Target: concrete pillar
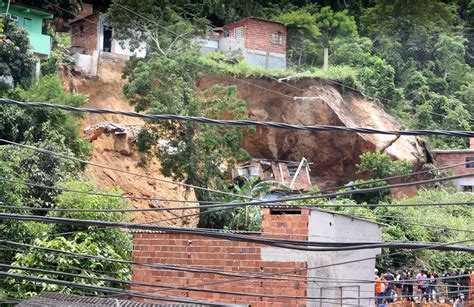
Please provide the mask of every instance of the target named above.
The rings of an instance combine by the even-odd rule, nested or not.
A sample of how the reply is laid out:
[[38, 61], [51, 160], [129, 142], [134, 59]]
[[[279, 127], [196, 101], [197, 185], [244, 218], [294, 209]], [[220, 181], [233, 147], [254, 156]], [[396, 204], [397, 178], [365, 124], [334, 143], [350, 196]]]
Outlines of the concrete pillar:
[[98, 74], [98, 69], [100, 52], [98, 50], [94, 50], [92, 54], [91, 69], [90, 68], [91, 76], [97, 76]]
[[36, 82], [39, 78], [41, 73], [41, 63], [39, 58], [37, 57], [36, 56], [35, 69], [35, 80]]
[[266, 52], [265, 63], [265, 68], [267, 68], [268, 70], [269, 66], [270, 52], [267, 48]]

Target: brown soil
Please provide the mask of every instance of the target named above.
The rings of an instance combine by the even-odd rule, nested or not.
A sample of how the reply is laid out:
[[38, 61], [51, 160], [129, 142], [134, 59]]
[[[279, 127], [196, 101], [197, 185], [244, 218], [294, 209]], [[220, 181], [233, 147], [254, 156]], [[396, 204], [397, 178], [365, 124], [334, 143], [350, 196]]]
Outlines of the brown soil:
[[[298, 89], [264, 78], [251, 78], [246, 81], [268, 89], [272, 92], [244, 83], [238, 82], [230, 77], [213, 75], [204, 77], [199, 86], [205, 88], [217, 83], [236, 84], [240, 98], [247, 99], [250, 119], [264, 121], [275, 121], [306, 125], [321, 124], [354, 127], [368, 127], [386, 130], [403, 130], [402, 126], [379, 105], [350, 91], [341, 94], [341, 89], [320, 79], [311, 79], [291, 81]], [[339, 132], [311, 132], [279, 129], [257, 128], [256, 133], [247, 133], [241, 145], [254, 157], [260, 158], [298, 161], [305, 156], [312, 164], [312, 175], [320, 188], [341, 185], [360, 177], [356, 172], [356, 166], [362, 153], [377, 150], [389, 153], [393, 158], [411, 161], [418, 170], [425, 164], [427, 150], [423, 141], [415, 137]], [[79, 92], [89, 96], [87, 107], [133, 110], [121, 93], [121, 88], [125, 82], [121, 77], [123, 59], [101, 61], [98, 78], [79, 77], [75, 80]], [[164, 178], [159, 171], [159, 162], [154, 157], [145, 168], [137, 166], [143, 156], [135, 151], [128, 138], [121, 139], [118, 134], [101, 132], [90, 138], [95, 148], [92, 161], [143, 174], [149, 174], [160, 178]], [[98, 181], [100, 186], [121, 188], [127, 195], [160, 197], [174, 199], [194, 199], [194, 193], [178, 186], [93, 168], [90, 176]], [[113, 115], [98, 115], [90, 114], [81, 121], [82, 129], [95, 124], [109, 122], [133, 125], [143, 125], [142, 121], [136, 118]], [[133, 219], [137, 222], [174, 218], [171, 212], [135, 214]], [[173, 206], [177, 203], [162, 203], [158, 204], [147, 201], [130, 201], [134, 207], [147, 208], [160, 205], [165, 206]], [[173, 225], [196, 225], [197, 218], [186, 220], [175, 220], [168, 222]], [[291, 96], [307, 96], [313, 99], [295, 100], [276, 94], [281, 93]], [[399, 191], [399, 196], [413, 193], [416, 189]]]
[[[266, 78], [249, 78], [245, 84], [230, 77], [220, 76], [208, 76], [202, 80], [200, 87], [206, 88], [215, 83], [236, 84], [239, 97], [247, 100], [250, 118], [254, 120], [284, 122], [294, 124], [312, 125], [317, 124], [353, 127], [363, 127], [387, 130], [404, 130], [399, 122], [387, 113], [377, 103], [370, 101], [351, 91], [342, 94], [340, 89], [325, 81], [318, 79], [310, 79], [291, 81], [292, 87]], [[242, 145], [254, 158], [261, 158], [300, 161], [304, 156], [313, 164], [311, 170], [320, 187], [339, 185], [360, 177], [356, 172], [356, 166], [362, 153], [377, 150], [386, 152], [396, 159], [402, 159], [412, 162], [418, 170], [425, 162], [425, 143], [419, 138], [407, 136], [398, 137], [391, 135], [350, 133], [346, 132], [312, 132], [283, 129], [257, 128], [256, 133], [247, 133]], [[298, 96], [314, 97], [312, 99], [294, 100], [277, 93], [282, 93], [291, 97]], [[248, 84], [250, 83], [272, 90], [266, 91]]]
[[[166, 180], [171, 180], [171, 178], [166, 178], [159, 172], [160, 166], [159, 161], [155, 158], [150, 159], [144, 168], [138, 165], [144, 156], [135, 150], [127, 135], [111, 133], [96, 129], [86, 135], [94, 146], [92, 162], [144, 175]], [[121, 77], [121, 72], [124, 64], [123, 60], [118, 59], [113, 62], [109, 61], [102, 61], [99, 70], [99, 76], [91, 78], [76, 76], [75, 81], [79, 93], [86, 95], [88, 99], [87, 107], [132, 111], [134, 110], [121, 93], [121, 88], [125, 82]], [[179, 200], [195, 200], [194, 191], [185, 189], [180, 185], [153, 180], [95, 167], [91, 167], [88, 174], [101, 188], [118, 188], [124, 191], [124, 195], [131, 196], [161, 198]], [[197, 209], [184, 211], [169, 211], [133, 213], [132, 217], [133, 221], [139, 223], [167, 220], [158, 224], [165, 225], [195, 227], [198, 221], [197, 216], [185, 219], [172, 219], [179, 215], [196, 213]], [[104, 114], [89, 114], [80, 122], [82, 131], [89, 126], [106, 122], [119, 123], [133, 125], [143, 125], [143, 121], [137, 118]], [[150, 208], [183, 206], [196, 204], [174, 202], [139, 200], [129, 200], [131, 206], [135, 208]]]

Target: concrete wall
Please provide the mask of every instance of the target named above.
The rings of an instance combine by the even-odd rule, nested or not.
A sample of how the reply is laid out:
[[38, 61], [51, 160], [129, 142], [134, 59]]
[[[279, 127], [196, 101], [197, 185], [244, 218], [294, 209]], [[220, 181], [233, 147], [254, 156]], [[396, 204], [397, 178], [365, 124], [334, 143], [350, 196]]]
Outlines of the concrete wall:
[[132, 52], [129, 46], [129, 41], [119, 41], [115, 39], [112, 39], [112, 46], [111, 53], [128, 56], [135, 56], [139, 58], [144, 58], [146, 55], [146, 45], [145, 43], [141, 43], [139, 48], [133, 51]]
[[[333, 213], [316, 210], [312, 210], [309, 219], [309, 236], [308, 241], [331, 242], [379, 241], [381, 241], [381, 227], [377, 224]], [[342, 281], [336, 281], [332, 282], [327, 280], [317, 281], [310, 281], [308, 288], [308, 296], [347, 297], [369, 297], [373, 296], [373, 284], [365, 283], [346, 283]], [[336, 279], [351, 279], [374, 280], [375, 259], [365, 260], [365, 261], [311, 270], [309, 272], [308, 276], [313, 278], [322, 277], [330, 277]], [[314, 252], [309, 254], [308, 267], [317, 267], [337, 263], [366, 258], [373, 257], [381, 253], [381, 249], [370, 249], [366, 250], [362, 250], [342, 252]], [[374, 306], [374, 300], [355, 300], [347, 299], [342, 301], [343, 304], [354, 304], [364, 306]], [[335, 303], [322, 302], [310, 302], [307, 306], [339, 306]], [[360, 296], [359, 291], [358, 285], [360, 288]]]
[[238, 39], [237, 39], [233, 37], [224, 37], [220, 39], [218, 49], [224, 52], [240, 51], [244, 49], [244, 38]]
[[244, 60], [250, 64], [259, 66], [264, 68], [275, 69], [286, 69], [286, 54], [279, 54], [277, 53], [260, 51], [260, 50], [245, 49], [243, 54]]
[[89, 76], [97, 76], [98, 67], [99, 59], [99, 51], [93, 51], [92, 54], [81, 54], [77, 53], [72, 56], [75, 60], [74, 67], [73, 66], [74, 71], [79, 72], [82, 74]]

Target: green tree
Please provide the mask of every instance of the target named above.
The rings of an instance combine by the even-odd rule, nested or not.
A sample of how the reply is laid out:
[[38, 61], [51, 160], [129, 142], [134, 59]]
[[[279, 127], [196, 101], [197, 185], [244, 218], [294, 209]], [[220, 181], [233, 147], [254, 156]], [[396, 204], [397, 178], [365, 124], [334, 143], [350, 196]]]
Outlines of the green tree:
[[205, 32], [208, 28], [208, 21], [203, 18], [196, 18], [189, 20], [178, 7], [168, 4], [168, 1], [163, 0], [157, 1], [119, 0], [113, 2], [107, 12], [108, 21], [114, 29], [114, 34], [117, 39], [124, 39], [129, 41], [129, 47], [133, 50], [141, 46], [145, 43], [151, 53], [158, 52], [164, 55], [170, 55], [177, 52], [185, 50], [189, 47], [191, 39]]
[[315, 64], [321, 57], [321, 51], [320, 47], [317, 43], [317, 39], [321, 35], [315, 20], [315, 16], [304, 9], [301, 9], [285, 13], [275, 18], [275, 20], [284, 24], [287, 28], [287, 49], [288, 59], [290, 63], [300, 66], [304, 64]]
[[[69, 252], [117, 259], [130, 260], [131, 242], [130, 236], [117, 228], [108, 228], [90, 232], [91, 227], [63, 225], [54, 225], [32, 240], [31, 244], [47, 248], [57, 249]], [[20, 267], [35, 268], [77, 274], [85, 276], [114, 278], [128, 280], [130, 279], [130, 269], [129, 265], [121, 263], [74, 257], [48, 252], [33, 248], [28, 248], [23, 252], [19, 252], [15, 254], [12, 265]], [[123, 209], [128, 207], [121, 197], [114, 198], [102, 196], [80, 194], [71, 192], [64, 192], [55, 197], [56, 208], [97, 209]], [[96, 295], [105, 294], [67, 287], [36, 282], [23, 282], [11, 279], [6, 279], [3, 284], [4, 290], [12, 297], [24, 298], [34, 296], [43, 291]], [[51, 216], [76, 219], [82, 219], [123, 222], [128, 220], [124, 213], [69, 212], [58, 212], [47, 214]], [[101, 281], [96, 281], [78, 277], [70, 277], [59, 274], [41, 274], [42, 277], [52, 278], [99, 286], [122, 288], [120, 284]], [[88, 192], [94, 191], [122, 195], [120, 190], [101, 191], [91, 182], [83, 180], [69, 181], [62, 186], [66, 188]], [[16, 270], [11, 270], [11, 272], [28, 275], [38, 275], [38, 273]], [[74, 232], [69, 235], [56, 235], [64, 232]], [[23, 237], [31, 237], [30, 234]]]
[[[370, 180], [375, 180], [398, 175], [402, 175], [410, 173], [413, 167], [410, 162], [404, 161], [394, 160], [387, 154], [376, 151], [374, 152], [369, 152], [365, 153], [360, 156], [360, 162], [357, 166], [358, 173], [366, 175], [370, 178], [369, 182], [366, 180], [360, 179], [345, 185], [348, 187], [344, 190], [354, 190], [381, 187], [388, 185], [386, 181], [371, 183]], [[365, 193], [356, 193], [351, 195], [349, 198], [361, 204], [365, 203], [372, 204], [376, 204], [386, 200], [391, 192], [387, 189], [381, 189], [380, 191]]]
[[361, 163], [357, 164], [358, 173], [362, 174], [365, 173], [369, 175], [373, 179], [379, 179], [397, 175], [402, 175], [407, 174], [411, 172], [413, 167], [412, 164], [406, 161], [394, 160], [387, 154], [376, 151], [374, 152], [369, 152], [365, 153], [360, 156]]
[[[242, 119], [246, 118], [246, 102], [236, 97], [235, 86], [225, 87], [217, 85], [203, 91], [196, 86], [203, 72], [203, 67], [198, 64], [197, 54], [192, 50], [183, 54], [177, 54], [170, 58], [164, 56], [158, 53], [152, 54], [146, 62], [139, 63], [133, 72], [130, 82], [124, 86], [124, 93], [136, 107], [140, 111], [145, 111], [155, 114], [173, 114], [187, 116], [200, 116], [212, 118], [231, 118]], [[138, 139], [140, 150], [154, 150], [161, 162], [161, 168], [164, 175], [173, 177], [178, 180], [184, 180], [190, 184], [201, 186], [223, 188], [227, 172], [221, 166], [231, 167], [237, 162], [246, 159], [248, 154], [239, 146], [244, 133], [239, 128], [197, 124], [189, 122], [164, 121], [154, 123], [150, 122], [141, 133]], [[199, 200], [209, 199], [210, 195], [204, 192], [195, 190]]]
[[348, 11], [344, 10], [343, 11], [335, 12], [328, 6], [323, 8], [315, 15], [316, 19], [316, 23], [321, 33], [321, 41], [324, 47], [329, 47], [330, 41], [336, 38], [358, 38], [357, 26], [355, 22], [354, 17], [348, 15]]
[[0, 22], [2, 28], [2, 32], [0, 32], [0, 76], [11, 76], [15, 84], [25, 86], [29, 84], [33, 78], [35, 66], [35, 59], [29, 48], [29, 41], [27, 31], [20, 28], [13, 21], [8, 18], [1, 19]]
[[[133, 7], [134, 1], [130, 0], [114, 1], [109, 11], [110, 16], [109, 20], [120, 33], [135, 33], [135, 45], [142, 39], [149, 40], [149, 54], [146, 59], [134, 61], [128, 69], [131, 73], [129, 81], [122, 89], [125, 95], [138, 111], [144, 111], [156, 114], [173, 114], [187, 116], [200, 116], [212, 118], [232, 118], [241, 119], [246, 118], [246, 102], [236, 97], [236, 90], [234, 86], [225, 87], [217, 84], [207, 89], [200, 89], [198, 85], [205, 68], [199, 64], [198, 48], [189, 42], [188, 38], [203, 32], [204, 27], [201, 19], [188, 20], [182, 17], [173, 6], [165, 5], [165, 2], [140, 2], [139, 12], [144, 18], [131, 17], [129, 12], [124, 11], [124, 6]], [[145, 151], [153, 150], [160, 160], [163, 174], [199, 186], [224, 188], [225, 184], [226, 172], [223, 166], [232, 167], [235, 163], [249, 157], [239, 144], [244, 134], [239, 128], [197, 124], [189, 122], [161, 121], [156, 123], [150, 121], [138, 138], [139, 149]], [[209, 194], [196, 190], [197, 199], [202, 200], [213, 198]], [[160, 20], [159, 24], [152, 20]]]

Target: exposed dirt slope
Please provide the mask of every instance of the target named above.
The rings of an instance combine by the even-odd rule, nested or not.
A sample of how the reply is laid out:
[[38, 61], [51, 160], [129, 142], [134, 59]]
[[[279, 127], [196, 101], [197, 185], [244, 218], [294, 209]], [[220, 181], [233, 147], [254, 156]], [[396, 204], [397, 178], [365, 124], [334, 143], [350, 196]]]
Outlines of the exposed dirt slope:
[[[341, 95], [341, 89], [323, 80], [313, 79], [292, 81], [290, 86], [265, 78], [250, 78], [244, 83], [229, 77], [212, 75], [204, 77], [199, 86], [205, 88], [217, 83], [237, 85], [238, 95], [247, 100], [250, 118], [263, 121], [275, 121], [306, 125], [321, 124], [354, 127], [369, 127], [386, 130], [399, 130], [403, 129], [396, 119], [389, 115], [377, 104], [349, 91]], [[425, 163], [426, 150], [425, 145], [420, 139], [413, 137], [400, 137], [388, 135], [375, 135], [340, 132], [321, 132], [317, 133], [292, 130], [258, 128], [256, 133], [247, 133], [241, 145], [255, 158], [277, 159], [299, 161], [303, 156], [313, 163], [312, 174], [321, 188], [344, 184], [358, 177], [355, 172], [359, 157], [364, 152], [377, 150], [387, 152], [395, 158], [411, 161], [419, 168]], [[121, 88], [125, 82], [121, 79], [121, 72], [124, 62], [119, 59], [109, 59], [100, 63], [98, 78], [79, 77], [76, 81], [79, 91], [89, 96], [88, 106], [93, 107], [127, 110], [134, 110], [121, 95]], [[124, 138], [119, 134], [97, 130], [88, 135], [95, 147], [92, 161], [143, 174], [151, 175], [162, 178], [159, 169], [159, 161], [152, 159], [151, 163], [144, 168], [137, 166], [142, 156], [135, 151], [129, 141], [130, 134]], [[122, 189], [129, 195], [178, 199], [192, 199], [194, 193], [189, 193], [176, 185], [158, 182], [99, 169], [94, 169], [91, 176], [103, 187], [117, 187]], [[96, 124], [108, 122], [141, 126], [144, 122], [135, 118], [111, 115], [89, 115], [81, 123], [83, 128]], [[139, 222], [157, 219], [166, 219], [174, 217], [172, 213], [154, 214], [135, 214], [135, 220]], [[145, 208], [158, 205], [148, 201], [132, 201], [133, 206]], [[295, 100], [288, 97], [311, 97], [310, 99]], [[195, 218], [184, 223], [191, 225], [197, 223]], [[174, 220], [171, 224], [180, 225], [181, 220]], [[250, 86], [249, 82], [261, 87]], [[161, 206], [170, 206], [164, 202]], [[281, 96], [278, 92], [289, 96]]]
[[[397, 120], [388, 114], [377, 104], [349, 91], [342, 95], [340, 89], [326, 81], [312, 79], [292, 81], [290, 86], [269, 79], [259, 78], [246, 79], [247, 83], [239, 82], [232, 78], [221, 76], [207, 76], [199, 85], [204, 88], [216, 83], [233, 84], [237, 85], [239, 97], [247, 99], [250, 119], [264, 121], [273, 121], [307, 125], [320, 124], [354, 127], [367, 127], [388, 130], [399, 130], [404, 129]], [[364, 152], [377, 150], [386, 152], [395, 158], [411, 161], [418, 167], [425, 163], [425, 145], [423, 141], [415, 137], [372, 134], [374, 135], [342, 132], [309, 132], [279, 129], [258, 128], [255, 134], [247, 134], [242, 144], [253, 157], [299, 161], [303, 156], [313, 163], [312, 174], [322, 186], [343, 184], [357, 177], [355, 173], [359, 157]], [[291, 97], [313, 97], [310, 99], [294, 100], [277, 93], [282, 93]], [[248, 84], [251, 83], [270, 90], [270, 92]]]
[[[145, 167], [140, 167], [139, 163], [144, 156], [137, 152], [130, 140], [134, 133], [119, 134], [99, 128], [90, 130], [86, 135], [94, 146], [92, 162], [140, 174], [167, 180], [159, 171], [160, 165], [158, 160], [153, 157]], [[99, 70], [99, 76], [92, 78], [77, 76], [75, 81], [79, 92], [88, 96], [87, 107], [127, 110], [132, 111], [133, 107], [121, 96], [121, 89], [124, 83], [121, 77], [121, 72], [124, 62], [119, 60], [113, 61], [102, 61]], [[195, 200], [193, 191], [186, 191], [183, 187], [178, 185], [116, 172], [100, 168], [92, 167], [89, 174], [102, 188], [119, 188], [124, 191], [125, 195], [132, 196], [186, 200]], [[113, 115], [104, 115], [88, 114], [81, 122], [81, 128], [84, 129], [93, 125], [107, 122], [143, 126], [143, 121], [136, 118]], [[186, 212], [178, 211], [168, 211], [139, 213], [133, 214], [132, 219], [138, 223], [171, 219], [179, 215], [196, 213], [196, 210], [186, 210]], [[152, 208], [178, 206], [187, 205], [181, 203], [141, 200], [130, 200], [130, 204], [136, 208]], [[185, 226], [194, 227], [197, 222], [197, 217], [185, 219], [176, 219], [159, 223], [163, 225]]]

